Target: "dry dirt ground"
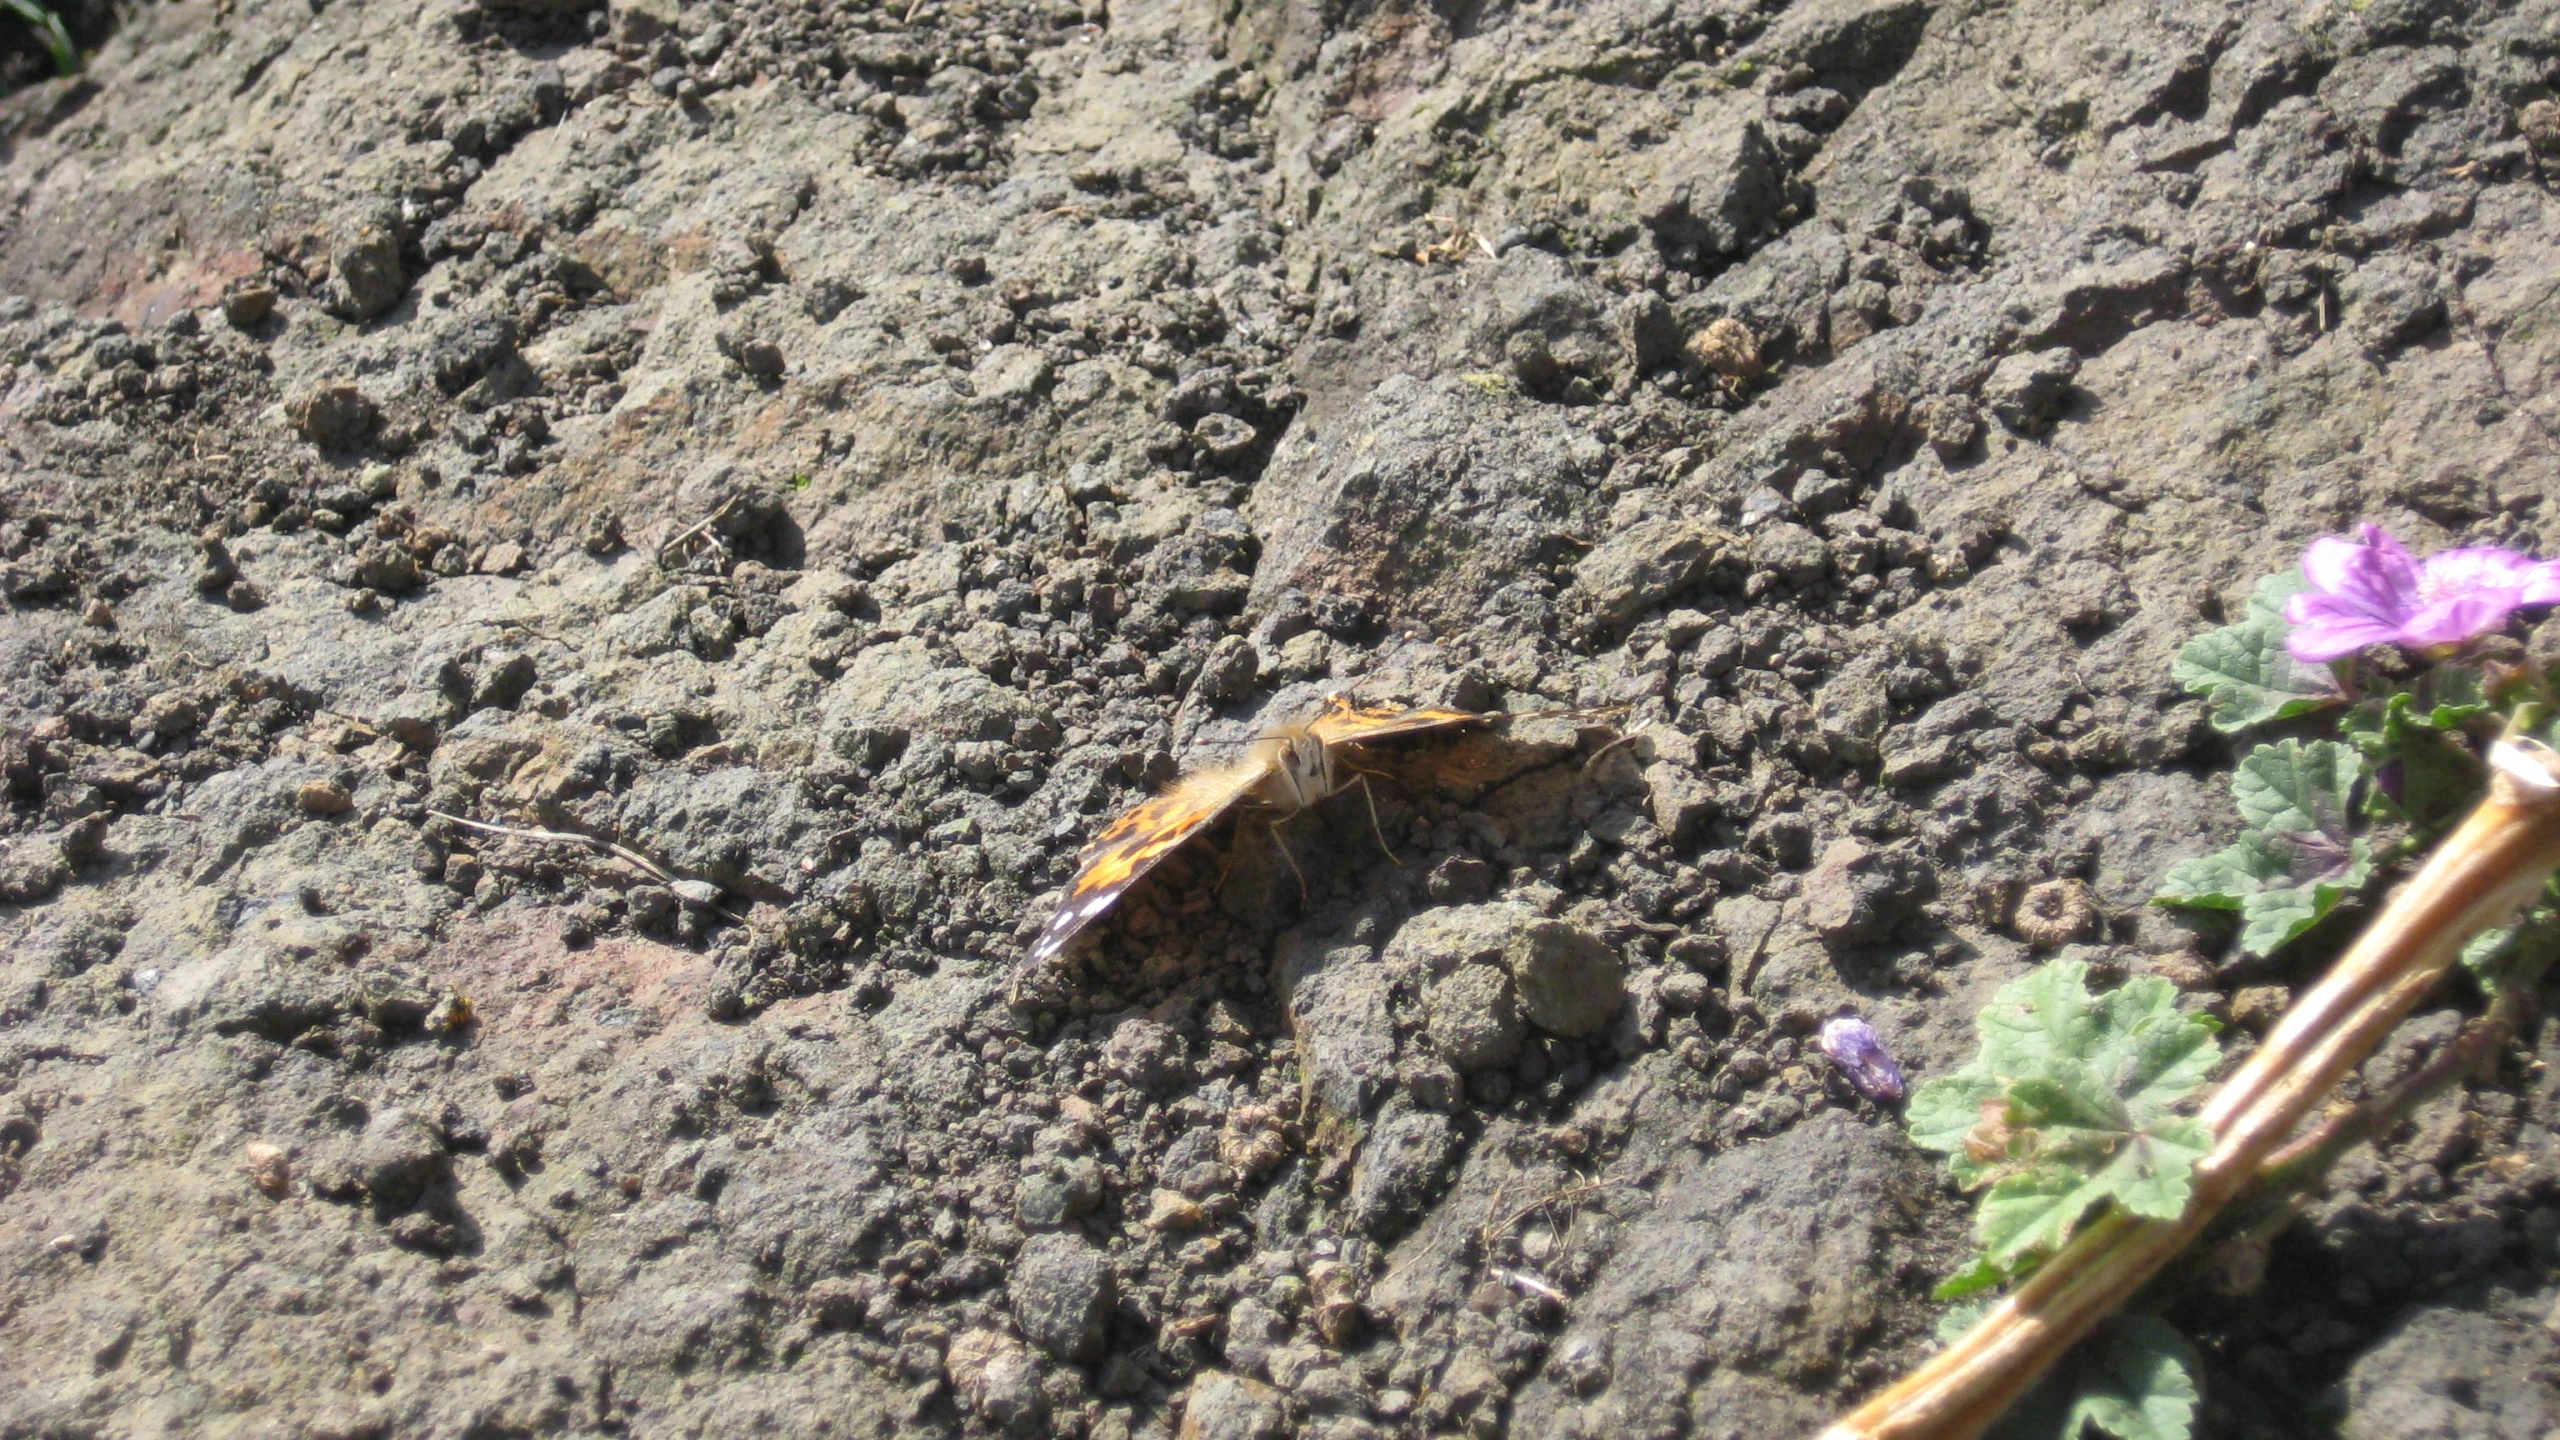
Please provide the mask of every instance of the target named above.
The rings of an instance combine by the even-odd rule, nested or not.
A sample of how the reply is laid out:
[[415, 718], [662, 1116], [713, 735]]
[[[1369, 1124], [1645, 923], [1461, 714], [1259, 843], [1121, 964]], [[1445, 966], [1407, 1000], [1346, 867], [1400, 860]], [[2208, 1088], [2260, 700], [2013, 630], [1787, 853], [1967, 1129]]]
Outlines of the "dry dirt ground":
[[[0, 1437], [1053, 1434], [1080, 1438], [1797, 1435], [1925, 1351], [1966, 1205], [1809, 1047], [1823, 1016], [1859, 1009], [1922, 1077], [1958, 1063], [1989, 990], [2049, 953], [2173, 978], [2247, 1039], [2353, 921], [2277, 965], [2144, 906], [2166, 865], [2227, 839], [2226, 747], [2167, 678], [2172, 652], [2313, 536], [2377, 518], [2421, 549], [2470, 540], [2560, 552], [2560, 208], [2545, 181], [2560, 7], [2475, 0], [1453, 0], [704, 0], [87, 0], [88, 73], [45, 81], [12, 30], [0, 154]], [[2248, 1295], [2194, 1289], [2173, 1312], [2203, 1347], [2206, 1436], [2543, 1437], [2559, 1422], [2560, 1063], [2552, 1026], [2333, 1178]], [[1062, 972], [1006, 982], [1091, 831], [1155, 785], [1337, 691], [1482, 708], [1627, 707], [1617, 736], [1559, 719], [1380, 752], [1381, 779], [1273, 834], [1250, 817], [1160, 871]], [[2419, 1064], [2471, 1000], [2450, 994], [2365, 1079]]]

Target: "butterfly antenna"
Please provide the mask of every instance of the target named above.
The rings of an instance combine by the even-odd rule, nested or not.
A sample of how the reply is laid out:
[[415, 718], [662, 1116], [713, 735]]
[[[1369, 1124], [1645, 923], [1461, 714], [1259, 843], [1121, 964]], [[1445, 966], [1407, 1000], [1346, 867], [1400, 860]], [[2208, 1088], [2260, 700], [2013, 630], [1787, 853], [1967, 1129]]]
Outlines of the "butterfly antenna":
[[1553, 708], [1518, 712], [1488, 712], [1486, 718], [1490, 721], [1512, 722], [1547, 719], [1608, 720], [1622, 718], [1631, 713], [1633, 705], [1621, 703], [1613, 705]]

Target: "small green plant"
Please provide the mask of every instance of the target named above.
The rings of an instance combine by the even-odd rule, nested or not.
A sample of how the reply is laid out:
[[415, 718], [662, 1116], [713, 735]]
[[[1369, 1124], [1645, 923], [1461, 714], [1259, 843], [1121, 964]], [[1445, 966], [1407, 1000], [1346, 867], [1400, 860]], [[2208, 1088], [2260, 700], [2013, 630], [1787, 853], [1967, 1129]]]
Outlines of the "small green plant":
[[[2284, 727], [2238, 759], [2230, 784], [2245, 827], [2228, 848], [2172, 867], [2158, 903], [2235, 917], [2239, 949], [2262, 956], [2292, 942], [2400, 858], [2431, 851], [2241, 1063], [2222, 1077], [2212, 1021], [2181, 1011], [2173, 987], [2153, 977], [2092, 994], [2085, 966], [2058, 961], [2003, 988], [1978, 1018], [1981, 1051], [1968, 1066], [1915, 1092], [1908, 1121], [1916, 1144], [1943, 1153], [1960, 1184], [1979, 1192], [1980, 1256], [1938, 1291], [1951, 1299], [2013, 1285], [1998, 1305], [1972, 1300], [1947, 1318], [1941, 1351], [1824, 1431], [1824, 1440], [1985, 1433], [2011, 1440], [2081, 1440], [2093, 1428], [2125, 1440], [2186, 1440], [2198, 1402], [2192, 1351], [2158, 1316], [2122, 1309], [2180, 1257], [2204, 1245], [2259, 1252], [2293, 1215], [2301, 1189], [2353, 1147], [2383, 1135], [2515, 1040], [2560, 942], [2560, 661], [2506, 632], [2519, 612], [2560, 607], [2560, 565], [2496, 546], [2453, 548], [2417, 561], [2376, 525], [2308, 546], [2299, 573], [2261, 583], [2241, 618], [2184, 646], [2175, 673], [2211, 702], [2210, 722], [2225, 734]], [[2333, 1093], [2450, 970], [2472, 972], [2489, 1003], [2422, 1067], [2349, 1105]]]
[[[2137, 977], [2103, 994], [2090, 990], [2086, 964], [2056, 960], [2001, 988], [1976, 1020], [1980, 1049], [1968, 1065], [1913, 1092], [1907, 1123], [1915, 1145], [1943, 1154], [1960, 1186], [1981, 1193], [1976, 1226], [1981, 1249], [1974, 1264], [1939, 1287], [1940, 1298], [1969, 1297], [2020, 1278], [2058, 1249], [2090, 1214], [2109, 1204], [2146, 1217], [2175, 1218], [2188, 1204], [2190, 1172], [2214, 1141], [2210, 1131], [2183, 1112], [2221, 1059], [2215, 1020], [2179, 1009], [2175, 987], [2159, 977]], [[2190, 1351], [2173, 1329], [2152, 1316], [2121, 1317], [2071, 1373], [2058, 1376], [2012, 1416], [2003, 1434], [2072, 1440], [2091, 1422], [2122, 1440], [2184, 1440], [2197, 1396]], [[1970, 1326], [1977, 1312], [1969, 1305], [1946, 1317], [1957, 1333]]]
[[0, 8], [19, 17], [30, 29], [37, 40], [47, 51], [60, 75], [70, 75], [80, 70], [80, 58], [76, 47], [58, 15], [35, 0], [0, 0]]
[[2236, 841], [2217, 854], [2183, 861], [2171, 868], [2157, 899], [2166, 906], [2235, 912], [2242, 922], [2241, 947], [2250, 954], [2265, 955], [2302, 933], [2368, 882], [2374, 869], [2371, 842], [2350, 830], [2350, 798], [2362, 775], [2363, 760], [2350, 746], [2332, 741], [2287, 740], [2256, 747], [2236, 765], [2229, 783], [2247, 827]]
[[[2209, 701], [2209, 724], [2226, 735], [2285, 727], [2238, 758], [2229, 785], [2244, 828], [2224, 850], [2173, 865], [2155, 903], [2234, 917], [2241, 951], [2266, 956], [2310, 930], [2396, 858], [2432, 844], [2478, 799], [2487, 776], [2478, 747], [2515, 714], [2536, 721], [2549, 701], [2498, 633], [2518, 610], [2560, 604], [2560, 565], [2489, 547], [2449, 551], [2418, 563], [2375, 526], [2356, 538], [2316, 541], [2298, 571], [2263, 580], [2236, 621], [2189, 641], [2176, 660], [2174, 678]], [[2221, 1061], [2215, 1021], [2180, 1009], [2178, 991], [2164, 978], [2142, 977], [2093, 993], [2085, 964], [2057, 960], [2003, 987], [1977, 1018], [1980, 1051], [1968, 1065], [1913, 1092], [1907, 1122], [1915, 1144], [1943, 1155], [1958, 1184], [1979, 1194], [1976, 1261], [1938, 1288], [1942, 1299], [1973, 1297], [2028, 1277], [2102, 1212], [2173, 1222], [2188, 1212], [2197, 1168], [2218, 1142], [2194, 1104]], [[2008, 1440], [2077, 1440], [2091, 1425], [2121, 1440], [2185, 1440], [2198, 1401], [2193, 1351], [2164, 1320], [2137, 1312], [2113, 1318], [2001, 1423]], [[2462, 957], [2490, 991], [2535, 916], [2472, 941]], [[1946, 1320], [1959, 1333], [1980, 1316], [1970, 1303]]]
[[[2520, 609], [2560, 603], [2560, 567], [2496, 547], [2459, 548], [2416, 562], [2387, 534], [2368, 524], [2355, 541], [2323, 539], [2309, 548], [2301, 568], [2260, 582], [2240, 619], [2189, 641], [2173, 665], [2173, 679], [2209, 700], [2212, 728], [2233, 736], [2277, 725], [2328, 730], [2328, 736], [2298, 734], [2256, 745], [2236, 763], [2230, 787], [2246, 828], [2224, 851], [2174, 865], [2154, 901], [2162, 906], [2234, 915], [2242, 952], [2264, 957], [2297, 938], [2367, 886], [2385, 863], [2428, 846], [2476, 800], [2486, 776], [2476, 750], [2505, 720], [2495, 705], [2523, 676], [2482, 643]], [[2369, 662], [2367, 651], [2391, 645], [2401, 661], [2387, 669]]]
[[1965, 1294], [2015, 1278], [2059, 1246], [2088, 1211], [2108, 1201], [2145, 1216], [2174, 1218], [2186, 1205], [2188, 1173], [2213, 1142], [2209, 1131], [2176, 1111], [2202, 1087], [2219, 1059], [2216, 1021], [2178, 1010], [2176, 988], [2160, 977], [2137, 977], [2105, 993], [2091, 993], [2084, 963], [2056, 960], [2003, 987], [1976, 1019], [1981, 1048], [1968, 1066], [1919, 1088], [1911, 1102], [1907, 1125], [1917, 1146], [1944, 1154], [1959, 1185], [1984, 1192], [1976, 1222], [1983, 1252], [1976, 1266], [1941, 1289], [1942, 1298]]

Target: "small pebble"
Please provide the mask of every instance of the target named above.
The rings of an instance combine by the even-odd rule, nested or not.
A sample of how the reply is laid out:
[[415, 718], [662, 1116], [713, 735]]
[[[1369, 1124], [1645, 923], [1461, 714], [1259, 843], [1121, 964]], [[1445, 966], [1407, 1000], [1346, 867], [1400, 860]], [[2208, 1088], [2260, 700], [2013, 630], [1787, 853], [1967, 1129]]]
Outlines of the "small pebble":
[[304, 813], [315, 816], [332, 816], [345, 813], [352, 807], [352, 797], [344, 785], [333, 779], [316, 779], [305, 783], [297, 791], [297, 805]]
[[267, 1141], [252, 1141], [245, 1147], [241, 1168], [254, 1187], [271, 1198], [282, 1198], [289, 1190], [292, 1177], [292, 1168], [289, 1156], [282, 1147]]

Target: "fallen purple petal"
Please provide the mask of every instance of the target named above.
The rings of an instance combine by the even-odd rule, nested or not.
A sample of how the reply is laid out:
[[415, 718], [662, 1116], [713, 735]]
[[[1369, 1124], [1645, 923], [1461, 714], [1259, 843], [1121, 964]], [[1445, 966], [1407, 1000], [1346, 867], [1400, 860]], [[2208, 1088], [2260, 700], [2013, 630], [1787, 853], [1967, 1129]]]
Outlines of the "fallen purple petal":
[[1817, 1041], [1825, 1056], [1838, 1066], [1854, 1088], [1872, 1101], [1900, 1100], [1906, 1092], [1903, 1073], [1886, 1049], [1879, 1035], [1866, 1021], [1854, 1016], [1840, 1015], [1824, 1023]]
[[2379, 644], [2395, 644], [2420, 652], [2442, 652], [2499, 629], [2520, 609], [2560, 604], [2560, 562], [2545, 562], [2502, 547], [2463, 547], [2413, 561], [2404, 548], [2378, 525], [2360, 525], [2356, 540], [2324, 536], [2306, 548], [2301, 565], [2309, 589], [2288, 601], [2285, 618], [2294, 626], [2287, 643], [2293, 658], [2314, 664], [2334, 661]]

